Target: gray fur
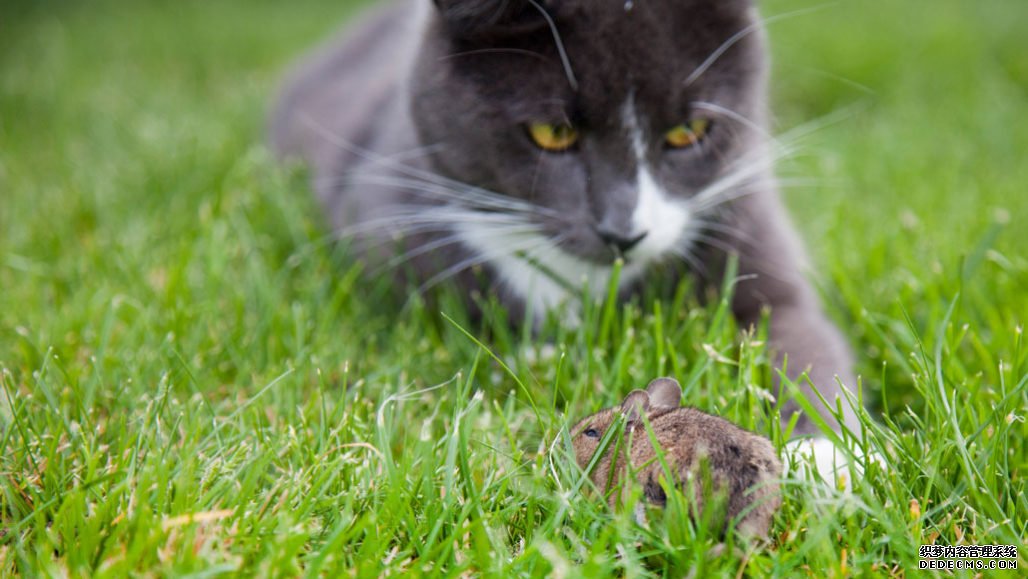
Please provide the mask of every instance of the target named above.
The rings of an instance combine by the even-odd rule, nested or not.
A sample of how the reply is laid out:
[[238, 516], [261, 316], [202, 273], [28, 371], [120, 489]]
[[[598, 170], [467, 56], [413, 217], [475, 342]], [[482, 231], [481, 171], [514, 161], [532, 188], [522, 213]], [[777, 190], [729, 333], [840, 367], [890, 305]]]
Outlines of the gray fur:
[[[742, 326], [757, 322], [764, 306], [772, 309], [771, 342], [780, 356], [788, 354], [791, 378], [806, 370], [829, 401], [839, 393], [834, 376], [854, 385], [849, 353], [838, 331], [826, 319], [801, 269], [802, 251], [779, 199], [766, 158], [766, 47], [753, 5], [749, 0], [651, 0], [634, 2], [583, 0], [408, 0], [376, 9], [344, 35], [304, 61], [289, 78], [272, 119], [272, 145], [281, 156], [301, 158], [311, 165], [316, 192], [334, 229], [356, 240], [370, 263], [387, 264], [397, 250], [420, 283], [449, 277], [469, 290], [498, 293], [517, 315], [527, 300], [501, 274], [499, 260], [456, 232], [467, 219], [499, 223], [515, 237], [534, 230], [553, 247], [538, 248], [539, 253], [557, 250], [583, 267], [606, 270], [619, 254], [642, 273], [650, 262], [635, 261], [627, 245], [609, 241], [639, 237], [631, 216], [640, 201], [639, 175], [643, 165], [671, 202], [691, 203], [696, 212], [694, 243], [659, 257], [675, 276], [690, 268], [703, 280], [717, 284], [728, 252], [739, 254], [741, 276], [732, 305]], [[577, 149], [560, 153], [541, 152], [525, 135], [524, 124], [537, 121], [574, 123], [581, 136]], [[700, 113], [713, 123], [702, 146], [672, 151], [661, 145], [664, 131]], [[626, 110], [634, 112], [641, 148], [623, 121]], [[736, 174], [744, 176], [714, 196], [712, 186]], [[640, 272], [624, 284], [624, 294], [647, 281]], [[798, 431], [811, 432], [814, 426], [804, 417]], [[472, 275], [472, 265], [482, 265], [486, 276]], [[510, 247], [530, 254], [537, 249]]]

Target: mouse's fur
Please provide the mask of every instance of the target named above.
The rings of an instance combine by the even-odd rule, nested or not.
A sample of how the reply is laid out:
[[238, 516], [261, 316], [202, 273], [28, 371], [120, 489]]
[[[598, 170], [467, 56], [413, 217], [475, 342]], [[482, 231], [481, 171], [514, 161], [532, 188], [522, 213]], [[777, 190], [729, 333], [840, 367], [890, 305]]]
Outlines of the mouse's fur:
[[[725, 529], [734, 518], [741, 534], [761, 539], [767, 536], [773, 515], [781, 503], [778, 481], [782, 473], [782, 466], [769, 440], [747, 431], [724, 419], [687, 407], [680, 407], [682, 389], [674, 379], [662, 378], [652, 381], [647, 389], [632, 391], [621, 405], [603, 410], [577, 423], [571, 431], [576, 461], [584, 469], [590, 464], [608, 430], [623, 414], [626, 420], [621, 444], [611, 442], [589, 475], [598, 489], [609, 494], [610, 506], [616, 506], [628, 494], [631, 475], [643, 488], [643, 495], [648, 502], [662, 507], [666, 501], [666, 490], [660, 483], [666, 472], [643, 422], [647, 421], [674, 480], [669, 482], [684, 490], [693, 489], [689, 497], [694, 515], [702, 513], [705, 497], [723, 495], [726, 512]], [[714, 488], [703, 488], [703, 468], [706, 468]]]

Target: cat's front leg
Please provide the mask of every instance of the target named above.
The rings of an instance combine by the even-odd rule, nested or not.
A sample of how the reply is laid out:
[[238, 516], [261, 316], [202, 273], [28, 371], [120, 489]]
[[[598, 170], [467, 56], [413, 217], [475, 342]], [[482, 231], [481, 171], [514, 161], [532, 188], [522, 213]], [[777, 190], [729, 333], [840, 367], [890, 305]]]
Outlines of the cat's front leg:
[[[827, 318], [816, 304], [792, 303], [769, 303], [770, 313], [770, 347], [774, 354], [774, 368], [786, 368], [785, 375], [794, 382], [829, 426], [834, 430], [840, 430], [839, 420], [823, 405], [811, 386], [815, 387], [832, 409], [836, 410], [837, 400], [841, 400], [843, 415], [842, 423], [853, 432], [858, 431], [856, 416], [839, 383], [852, 391], [856, 389], [852, 358], [848, 347], [840, 332]], [[818, 428], [808, 415], [801, 414], [793, 435], [818, 434]], [[799, 411], [798, 405], [791, 400], [782, 406], [782, 425], [787, 424], [793, 413]], [[751, 319], [739, 320], [744, 324], [755, 323], [759, 320]], [[783, 392], [776, 377], [776, 387], [780, 396]]]
[[[856, 384], [850, 350], [840, 331], [825, 315], [810, 284], [801, 273], [798, 245], [789, 248], [790, 231], [781, 231], [777, 237], [761, 246], [764, 251], [753, 248], [739, 252], [739, 279], [734, 292], [733, 305], [740, 326], [749, 327], [759, 323], [765, 309], [770, 309], [769, 346], [774, 356], [773, 365], [776, 370], [784, 368], [786, 377], [798, 386], [800, 392], [830, 428], [839, 433], [844, 425], [850, 432], [859, 433], [859, 423], [848, 397], [842, 392], [842, 385], [854, 391]], [[793, 397], [788, 397], [781, 407], [781, 423], [784, 428], [798, 411], [799, 416], [783, 459], [792, 471], [816, 473], [830, 488], [849, 487], [853, 479], [862, 476], [861, 459], [851, 460], [850, 454], [827, 438], [810, 415], [803, 413]], [[777, 373], [774, 385], [778, 396], [786, 396]], [[832, 413], [842, 406], [841, 420]], [[783, 221], [772, 226], [785, 226]]]
[[[855, 431], [857, 427], [856, 415], [842, 391], [840, 382], [853, 391], [856, 387], [852, 356], [843, 335], [824, 313], [804, 270], [805, 260], [801, 245], [775, 192], [769, 189], [750, 196], [745, 204], [735, 208], [731, 228], [739, 232], [731, 246], [738, 257], [739, 275], [733, 297], [733, 309], [740, 326], [747, 327], [757, 324], [766, 309], [770, 310], [770, 347], [774, 354], [774, 368], [786, 368], [786, 376], [795, 383], [832, 429], [839, 431], [842, 424]], [[816, 434], [819, 430], [810, 417], [801, 414], [793, 435]], [[820, 401], [811, 384], [834, 410], [837, 399], [841, 399], [844, 416], [841, 424]], [[800, 406], [790, 401], [783, 405], [782, 424], [786, 425]], [[776, 395], [783, 395], [776, 376]], [[809, 380], [801, 378], [805, 372]]]

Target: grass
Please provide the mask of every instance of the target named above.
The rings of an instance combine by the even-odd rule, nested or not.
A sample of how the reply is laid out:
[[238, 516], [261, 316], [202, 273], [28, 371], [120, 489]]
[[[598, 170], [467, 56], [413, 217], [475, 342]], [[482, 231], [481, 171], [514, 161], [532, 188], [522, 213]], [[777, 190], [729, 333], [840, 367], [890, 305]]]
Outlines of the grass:
[[[1018, 544], [1025, 568], [1028, 347], [1022, 333], [1028, 306], [1028, 261], [1023, 232], [1028, 214], [1028, 45], [1022, 33], [1028, 6], [1018, 2], [939, 0], [928, 10], [911, 2], [840, 2], [772, 25], [778, 130], [849, 111], [805, 140], [802, 154], [783, 163], [781, 174], [814, 181], [785, 194], [818, 270], [827, 309], [854, 344], [869, 412], [848, 447], [880, 453], [847, 497], [798, 476], [788, 480], [769, 546], [708, 557], [710, 533], [673, 515], [646, 530], [594, 500], [561, 448], [546, 452], [568, 421], [614, 402], [655, 375], [674, 374], [684, 383], [689, 403], [767, 433], [773, 411], [761, 394], [771, 375], [760, 334], [740, 334], [718, 300], [701, 307], [683, 285], [672, 299], [590, 307], [578, 331], [551, 326], [540, 338], [506, 330], [503, 310], [489, 306], [485, 321], [471, 322], [445, 291], [437, 302], [398, 304], [386, 281], [364, 282], [355, 263], [328, 241], [303, 177], [275, 167], [262, 145], [263, 114], [283, 66], [354, 11], [348, 3], [307, 0], [301, 3], [243, 2], [114, 3], [16, 2], [0, 6], [0, 575], [314, 575], [359, 574], [681, 575], [687, 566], [699, 566], [698, 575], [914, 575], [919, 544]], [[767, 0], [764, 13], [777, 15], [813, 4], [808, 0]]]

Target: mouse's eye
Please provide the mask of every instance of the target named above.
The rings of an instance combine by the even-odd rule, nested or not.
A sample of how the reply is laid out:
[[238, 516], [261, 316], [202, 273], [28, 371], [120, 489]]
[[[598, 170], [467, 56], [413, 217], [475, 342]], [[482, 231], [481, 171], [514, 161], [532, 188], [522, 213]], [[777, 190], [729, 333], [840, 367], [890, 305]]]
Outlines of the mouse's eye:
[[690, 147], [701, 141], [708, 134], [710, 127], [710, 121], [706, 119], [698, 118], [678, 125], [669, 130], [665, 135], [665, 145], [671, 148], [681, 149]]
[[584, 431], [585, 436], [592, 438], [599, 438], [600, 434], [598, 430], [594, 428], [590, 428]]
[[544, 150], [552, 152], [563, 152], [573, 147], [578, 142], [578, 133], [576, 129], [568, 124], [531, 123], [526, 126], [529, 135], [533, 142], [539, 147]]

